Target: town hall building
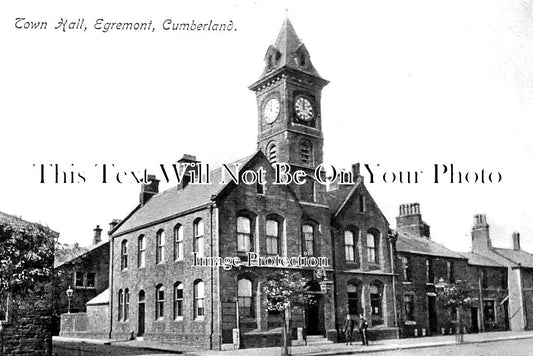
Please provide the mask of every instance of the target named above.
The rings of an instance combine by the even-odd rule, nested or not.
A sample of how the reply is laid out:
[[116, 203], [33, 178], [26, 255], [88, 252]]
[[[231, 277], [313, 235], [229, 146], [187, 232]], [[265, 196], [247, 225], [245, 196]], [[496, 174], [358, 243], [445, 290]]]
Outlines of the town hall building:
[[[263, 170], [266, 175], [265, 184], [221, 183], [222, 169], [211, 171], [211, 184], [194, 184], [187, 178], [171, 189], [159, 193], [158, 180], [152, 176], [149, 184], [143, 185], [138, 206], [110, 232], [110, 336], [114, 338], [142, 337], [146, 340], [162, 340], [217, 350], [233, 342], [233, 329], [240, 329], [241, 347], [269, 346], [279, 344], [282, 315], [267, 310], [262, 285], [282, 270], [296, 271], [308, 280], [308, 302], [304, 310], [292, 314], [293, 339], [297, 337], [299, 327], [306, 338], [313, 337], [337, 341], [344, 317], [348, 313], [355, 317], [363, 313], [369, 323], [371, 337], [397, 337], [397, 307], [394, 295], [396, 252], [394, 235], [390, 233], [388, 222], [366, 188], [357, 164], [353, 166], [354, 184], [327, 188], [313, 178], [315, 169], [323, 161], [323, 142], [322, 121], [335, 119], [322, 117], [321, 92], [328, 83], [315, 69], [308, 50], [298, 37], [290, 21], [286, 18], [274, 44], [267, 48], [263, 73], [249, 88], [256, 94], [258, 113], [258, 135], [256, 152], [239, 161], [241, 174], [247, 170]], [[297, 258], [301, 256], [326, 263], [320, 267], [313, 263], [287, 266], [244, 266], [228, 268], [197, 264], [198, 258], [212, 259], [236, 256], [246, 262], [252, 254], [261, 257]], [[301, 170], [308, 174], [305, 184], [273, 184], [275, 164], [287, 163], [292, 171]], [[195, 156], [185, 155], [179, 162], [188, 165], [190, 171], [198, 174], [199, 163]]]

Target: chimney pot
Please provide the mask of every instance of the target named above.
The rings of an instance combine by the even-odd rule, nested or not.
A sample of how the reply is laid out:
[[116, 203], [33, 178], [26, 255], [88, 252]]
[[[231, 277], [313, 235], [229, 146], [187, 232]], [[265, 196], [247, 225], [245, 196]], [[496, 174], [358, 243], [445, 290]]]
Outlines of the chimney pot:
[[519, 250], [521, 249], [520, 242], [520, 236], [519, 232], [513, 232], [512, 236], [513, 244], [513, 249], [515, 250]]
[[101, 229], [98, 224], [94, 230], [93, 228], [94, 234], [93, 241], [93, 245], [95, 245], [101, 242], [102, 241], [101, 236], [102, 229]]
[[158, 194], [159, 180], [155, 178], [157, 177], [154, 175], [150, 174], [147, 176], [148, 180], [149, 181], [141, 185], [141, 190], [139, 200], [141, 205], [142, 205], [146, 204], [151, 197]]
[[360, 163], [356, 163], [352, 165], [352, 171], [355, 179], [360, 176]]

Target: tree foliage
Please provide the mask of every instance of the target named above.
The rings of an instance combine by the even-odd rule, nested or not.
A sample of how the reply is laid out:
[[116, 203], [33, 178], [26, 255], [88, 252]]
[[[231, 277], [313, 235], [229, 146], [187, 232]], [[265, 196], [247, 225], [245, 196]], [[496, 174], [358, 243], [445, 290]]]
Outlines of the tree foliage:
[[473, 303], [477, 302], [477, 298], [474, 297], [476, 292], [476, 290], [471, 287], [466, 280], [461, 280], [457, 279], [455, 283], [443, 283], [442, 288], [438, 288], [438, 294], [437, 298], [443, 306], [445, 308], [451, 309], [456, 308], [465, 308], [470, 307]]
[[17, 291], [23, 291], [33, 290], [37, 283], [49, 281], [52, 274], [53, 263], [54, 259], [54, 241], [57, 237], [57, 233], [42, 225], [28, 222], [12, 216], [2, 214], [0, 217], [0, 295], [4, 295], [10, 292]]
[[307, 279], [301, 276], [300, 272], [288, 271], [284, 271], [277, 274], [263, 285], [262, 292], [267, 296], [265, 304], [268, 310], [273, 311], [282, 311], [290, 307], [296, 307], [296, 308], [304, 306], [307, 299], [306, 294]]

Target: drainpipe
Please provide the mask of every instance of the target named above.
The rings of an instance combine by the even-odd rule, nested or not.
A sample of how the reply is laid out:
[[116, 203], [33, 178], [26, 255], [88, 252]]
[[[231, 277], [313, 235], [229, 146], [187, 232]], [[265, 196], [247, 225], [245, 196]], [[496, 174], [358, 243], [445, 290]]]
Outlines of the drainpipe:
[[109, 247], [110, 251], [109, 256], [110, 254], [109, 285], [109, 313], [110, 319], [109, 330], [109, 334], [108, 336], [110, 340], [112, 338], [113, 320], [113, 273], [114, 267], [113, 263], [114, 259], [114, 241], [113, 237], [109, 232]]
[[[213, 349], [213, 345], [214, 325], [213, 321], [214, 315], [214, 283], [213, 279], [214, 275], [214, 264], [212, 263], [210, 268], [211, 280], [211, 307], [210, 334], [209, 338], [210, 346], [210, 350]], [[210, 216], [210, 246], [211, 260], [213, 261], [214, 254], [213, 253], [213, 208], [216, 203], [212, 203], [209, 208]]]
[[480, 305], [479, 310], [478, 312], [480, 317], [479, 319], [480, 323], [479, 328], [481, 332], [485, 332], [484, 322], [483, 303], [482, 282], [482, 276], [485, 272], [480, 268], [478, 268], [478, 281], [479, 295]]
[[394, 324], [396, 328], [397, 339], [398, 337], [399, 339], [399, 328], [398, 323], [397, 306], [396, 283], [394, 258], [393, 243], [396, 239], [397, 237], [397, 233], [394, 235], [389, 235], [389, 239], [390, 259], [391, 263], [392, 283], [393, 298], [394, 320]]
[[[331, 242], [332, 250], [332, 266], [331, 266], [333, 270], [332, 274], [333, 282], [333, 301], [334, 305], [333, 306], [335, 311], [338, 311], [338, 307], [337, 284], [336, 272], [337, 270], [336, 266], [335, 239], [335, 234], [333, 230], [330, 230], [332, 244]], [[337, 331], [337, 342], [339, 339], [339, 327], [340, 329], [339, 321], [337, 317], [337, 315], [335, 315], [335, 328]]]

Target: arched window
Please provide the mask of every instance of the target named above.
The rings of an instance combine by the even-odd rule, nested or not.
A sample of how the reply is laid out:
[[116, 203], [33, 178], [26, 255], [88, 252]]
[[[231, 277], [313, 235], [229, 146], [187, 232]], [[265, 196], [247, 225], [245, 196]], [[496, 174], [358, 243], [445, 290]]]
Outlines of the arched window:
[[203, 220], [199, 219], [197, 219], [194, 223], [193, 229], [194, 233], [194, 253], [195, 251], [198, 256], [203, 256], [204, 254], [204, 225]]
[[159, 284], [156, 288], [156, 313], [155, 318], [156, 320], [165, 318], [164, 317], [164, 289], [163, 285]]
[[350, 315], [357, 315], [359, 312], [359, 303], [358, 288], [356, 284], [354, 283], [349, 283], [347, 287], [348, 310], [348, 311]]
[[402, 256], [401, 259], [402, 265], [403, 277], [404, 281], [409, 282], [411, 281], [411, 271], [410, 260], [408, 257]]
[[280, 248], [281, 243], [280, 224], [277, 220], [271, 219], [266, 219], [266, 238], [267, 248], [266, 255], [281, 255]]
[[145, 301], [145, 294], [144, 290], [140, 290], [139, 293], [138, 299], [138, 303], [144, 303]]
[[270, 142], [267, 146], [266, 154], [268, 159], [271, 164], [277, 163], [278, 157], [277, 158], [278, 154], [277, 147], [275, 142]]
[[144, 235], [140, 235], [138, 238], [138, 268], [145, 267], [146, 263], [146, 240]]
[[253, 242], [252, 235], [252, 226], [251, 219], [247, 217], [243, 216], [237, 216], [237, 250], [240, 252], [247, 252], [252, 251]]
[[372, 284], [370, 284], [369, 290], [371, 307], [372, 325], [382, 324], [383, 320], [382, 319], [382, 286], [380, 282], [375, 282]]
[[121, 244], [121, 270], [123, 270], [127, 269], [128, 265], [128, 244], [127, 240], [123, 240]]
[[194, 318], [201, 318], [205, 315], [204, 300], [204, 282], [201, 280], [196, 280], [194, 284]]
[[238, 289], [237, 296], [238, 294], [239, 315], [246, 317], [253, 317], [253, 309], [252, 286], [252, 282], [246, 278], [238, 279]]
[[183, 283], [179, 282], [176, 282], [174, 286], [174, 319], [178, 319], [183, 317]]
[[367, 233], [367, 254], [368, 262], [373, 263], [379, 263], [378, 254], [379, 256], [378, 250], [379, 252], [379, 232], [374, 230], [369, 230]]
[[345, 231], [344, 235], [345, 247], [345, 251], [346, 261], [350, 262], [354, 262], [358, 263], [359, 261], [358, 249], [357, 246], [359, 231], [356, 227], [350, 227]]
[[304, 224], [302, 227], [303, 240], [304, 244], [304, 253], [305, 253], [309, 256], [313, 256], [314, 254], [314, 229], [313, 225], [308, 224]]
[[165, 236], [164, 229], [163, 231], [162, 229], [157, 232], [156, 237], [156, 264], [163, 262], [165, 258]]
[[308, 165], [313, 163], [313, 151], [312, 144], [309, 140], [305, 139], [304, 139], [300, 141], [300, 159], [302, 164]]
[[121, 288], [118, 293], [118, 320], [121, 321], [123, 317], [123, 312], [124, 298], [123, 291]]
[[183, 255], [183, 227], [179, 224], [174, 227], [174, 260], [182, 260], [184, 256]]
[[130, 300], [129, 289], [126, 288], [124, 292], [124, 321], [127, 321], [129, 318], [129, 304]]

